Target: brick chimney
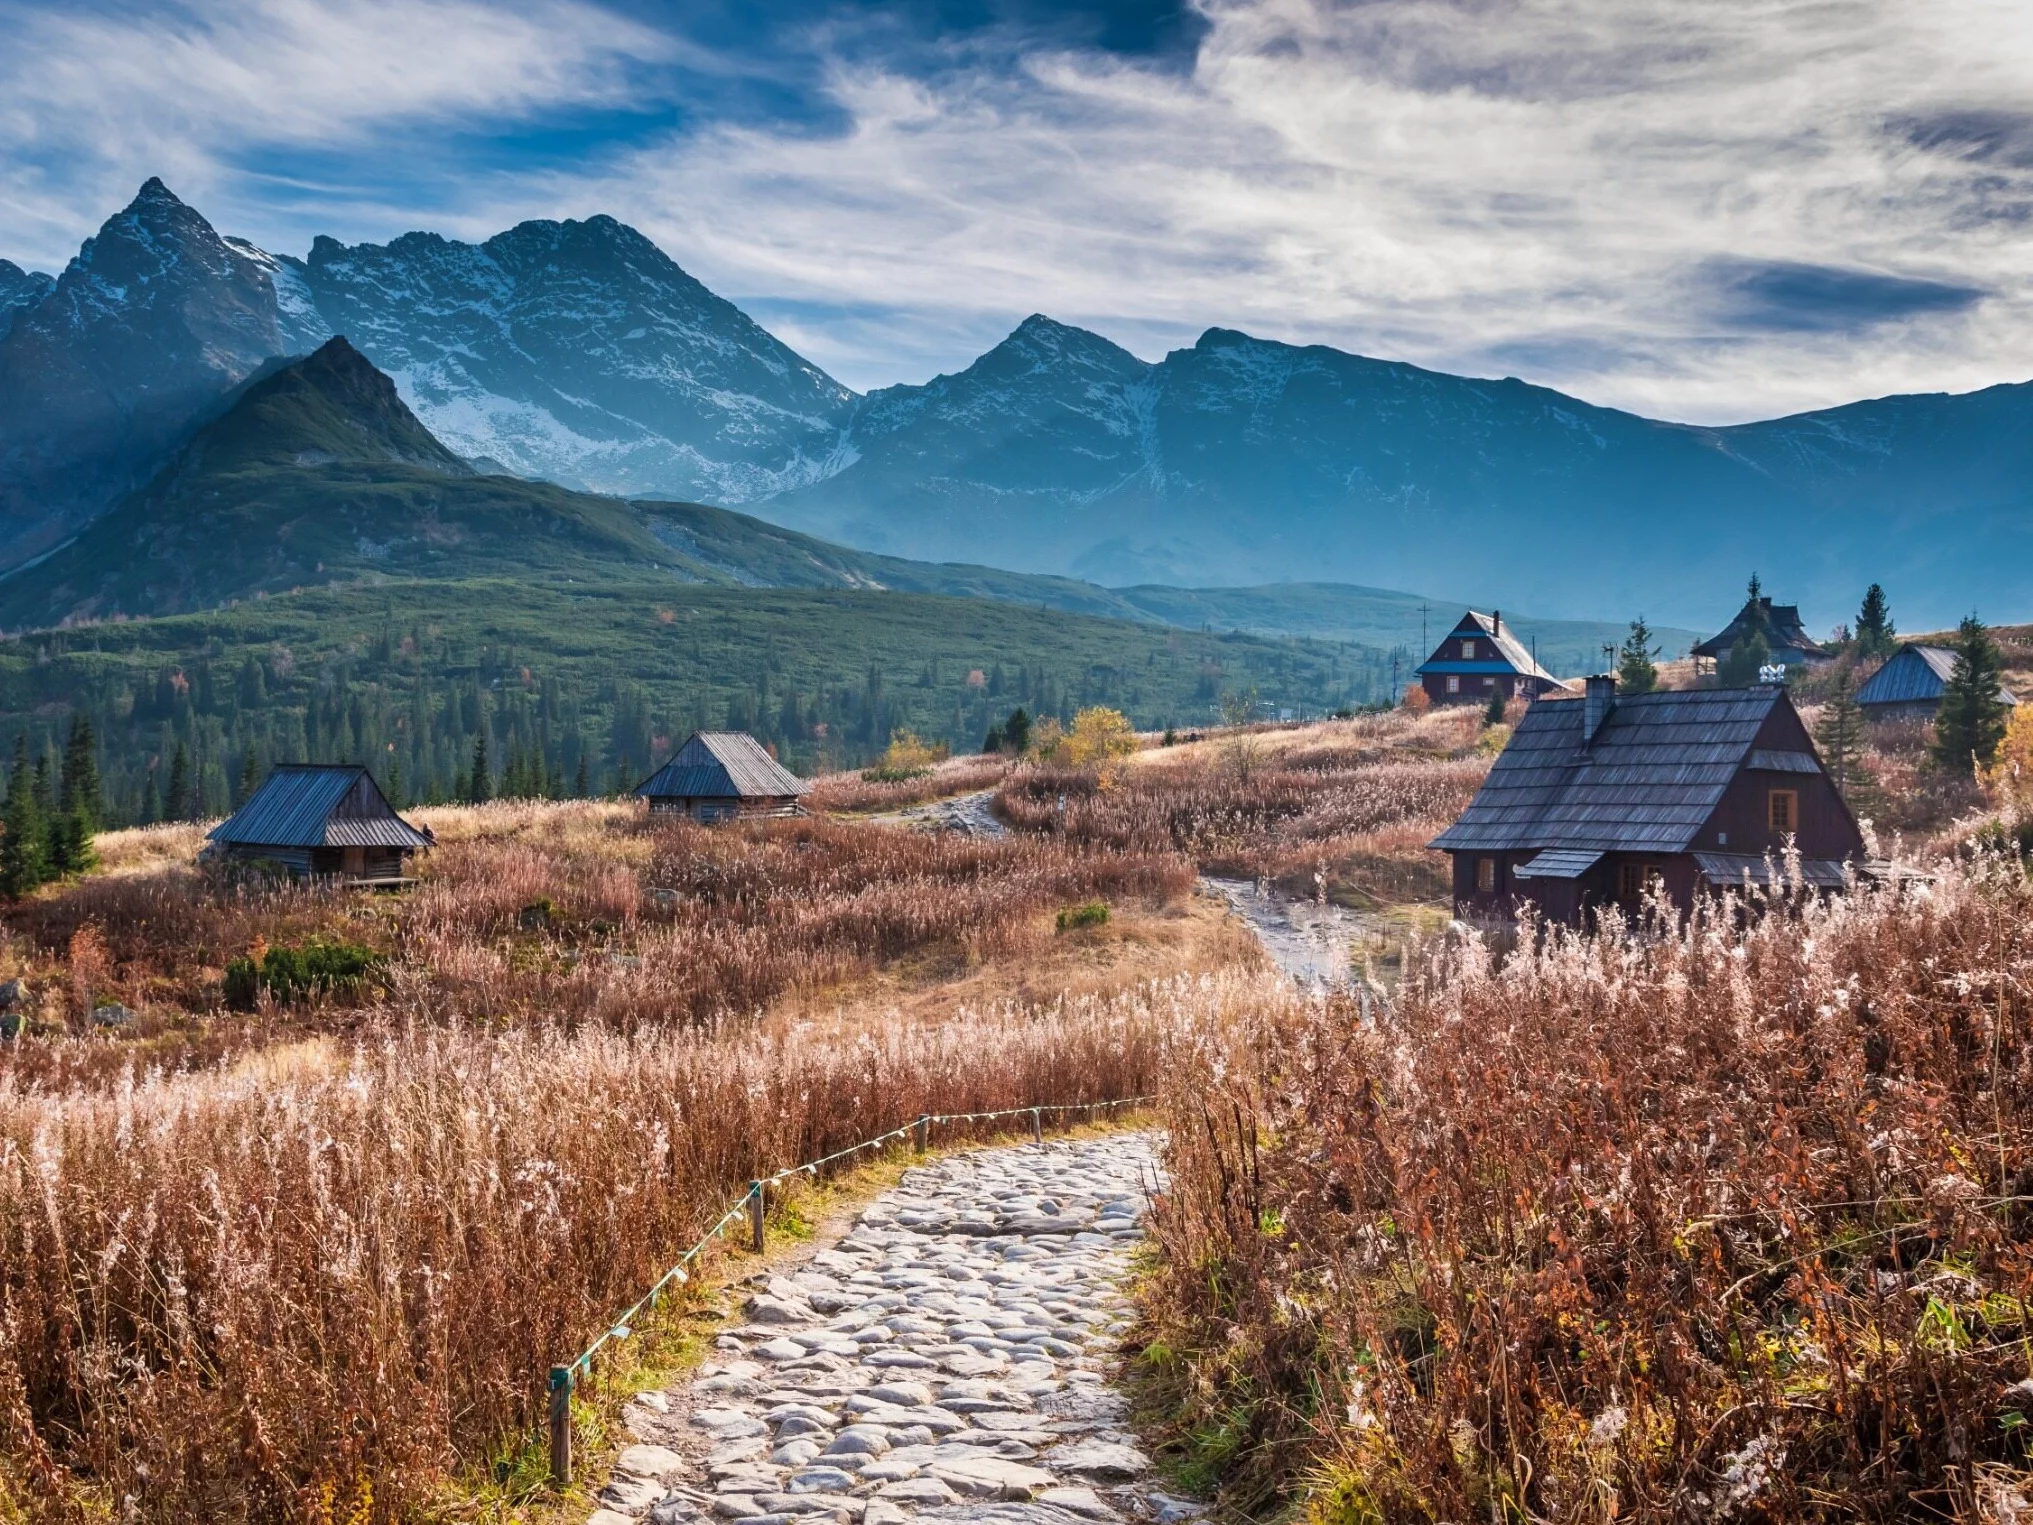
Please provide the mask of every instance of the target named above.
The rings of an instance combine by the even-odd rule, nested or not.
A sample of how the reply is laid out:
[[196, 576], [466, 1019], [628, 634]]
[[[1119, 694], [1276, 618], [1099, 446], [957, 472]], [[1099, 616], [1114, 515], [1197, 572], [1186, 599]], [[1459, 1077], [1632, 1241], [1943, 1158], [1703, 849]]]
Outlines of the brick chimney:
[[1492, 634], [1499, 637], [1502, 633], [1501, 616], [1501, 610], [1493, 610], [1492, 619]]
[[1585, 681], [1583, 746], [1590, 745], [1614, 707], [1617, 682], [1616, 674], [1606, 673], [1588, 676]]

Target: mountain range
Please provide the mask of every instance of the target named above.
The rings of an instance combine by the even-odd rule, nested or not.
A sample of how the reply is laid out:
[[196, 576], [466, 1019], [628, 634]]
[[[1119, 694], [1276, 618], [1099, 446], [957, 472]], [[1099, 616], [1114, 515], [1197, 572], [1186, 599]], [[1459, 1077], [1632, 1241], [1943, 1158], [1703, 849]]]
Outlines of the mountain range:
[[[266, 364], [185, 440], [149, 482], [30, 565], [0, 576], [0, 628], [31, 629], [191, 613], [312, 588], [493, 580], [502, 589], [621, 583], [924, 594], [1050, 609], [1095, 619], [1265, 635], [1299, 632], [1375, 649], [1393, 645], [1422, 619], [1413, 596], [1357, 588], [1111, 589], [1073, 579], [977, 566], [915, 562], [831, 544], [730, 510], [690, 503], [619, 499], [478, 469], [432, 436], [385, 376], [344, 337], [333, 337], [306, 358]], [[1552, 666], [1577, 669], [1616, 631], [1600, 624], [1534, 621], [1511, 619]]]
[[506, 473], [614, 496], [709, 500], [860, 549], [918, 561], [957, 561], [1130, 587], [1340, 582], [1435, 589], [1453, 598], [1566, 614], [1720, 623], [1751, 570], [1820, 626], [1848, 614], [1866, 582], [1884, 582], [1907, 623], [1944, 624], [1974, 605], [1997, 618], [2023, 610], [2026, 554], [2033, 549], [2033, 384], [1870, 401], [1768, 422], [1713, 429], [1647, 420], [1512, 379], [1482, 380], [1218, 329], [1152, 363], [1090, 332], [1035, 316], [960, 373], [856, 396], [688, 275], [643, 236], [611, 218], [526, 223], [475, 246], [418, 232], [378, 246], [319, 239], [301, 260], [225, 237], [153, 179], [53, 281], [0, 265], [0, 560], [20, 565], [145, 491], [252, 377], [341, 333], [386, 375], [425, 430], [488, 481]]

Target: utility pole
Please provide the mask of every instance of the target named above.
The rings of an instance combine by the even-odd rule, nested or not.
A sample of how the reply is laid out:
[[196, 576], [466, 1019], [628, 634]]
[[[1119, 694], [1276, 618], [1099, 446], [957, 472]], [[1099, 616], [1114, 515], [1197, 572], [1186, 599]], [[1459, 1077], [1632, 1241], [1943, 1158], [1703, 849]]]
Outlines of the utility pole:
[[1420, 609], [1422, 620], [1422, 641], [1421, 652], [1429, 654], [1431, 650], [1427, 622], [1429, 605], [1423, 600]]

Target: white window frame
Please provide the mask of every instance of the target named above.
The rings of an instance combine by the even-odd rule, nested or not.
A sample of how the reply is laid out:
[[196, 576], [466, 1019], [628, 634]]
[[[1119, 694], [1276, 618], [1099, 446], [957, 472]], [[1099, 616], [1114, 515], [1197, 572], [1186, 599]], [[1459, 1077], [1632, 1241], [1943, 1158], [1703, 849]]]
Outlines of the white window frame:
[[1448, 675], [1446, 679], [1446, 691], [1450, 694], [1458, 694], [1460, 690], [1460, 680], [1458, 675]]
[[1475, 660], [1475, 641], [1471, 638], [1466, 638], [1461, 641], [1462, 660]]

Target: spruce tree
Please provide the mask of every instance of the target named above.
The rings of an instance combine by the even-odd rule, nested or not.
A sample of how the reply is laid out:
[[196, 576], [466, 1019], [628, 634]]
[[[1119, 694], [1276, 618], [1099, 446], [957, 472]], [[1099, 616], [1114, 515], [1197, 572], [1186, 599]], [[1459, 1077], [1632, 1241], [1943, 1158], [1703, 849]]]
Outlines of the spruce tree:
[[1967, 777], [1993, 761], [2004, 734], [2010, 707], [2000, 695], [2003, 657], [1985, 625], [1973, 614], [1961, 621], [1954, 646], [1956, 656], [1937, 711], [1931, 754], [1935, 764], [1949, 772]]
[[485, 803], [493, 797], [493, 783], [488, 755], [487, 734], [484, 726], [476, 733], [471, 768], [466, 794], [470, 803]]
[[1815, 730], [1815, 740], [1830, 778], [1846, 800], [1855, 806], [1873, 782], [1862, 762], [1864, 718], [1847, 668], [1836, 673]]
[[260, 782], [259, 761], [255, 747], [250, 743], [243, 750], [242, 765], [234, 792], [232, 803], [235, 810], [245, 804], [255, 791]]
[[1770, 663], [1770, 648], [1762, 630], [1753, 628], [1734, 642], [1717, 669], [1718, 686], [1725, 688], [1747, 688], [1758, 682], [1761, 669]]
[[1020, 707], [1011, 712], [1004, 723], [1003, 732], [1011, 752], [1021, 757], [1030, 741], [1031, 718], [1024, 708]]
[[157, 781], [156, 770], [152, 765], [147, 771], [141, 806], [139, 825], [151, 826], [163, 820], [163, 804]]
[[73, 714], [64, 755], [59, 803], [59, 809], [66, 814], [78, 813], [95, 829], [101, 822], [104, 811], [103, 792], [96, 756], [96, 740], [90, 720], [82, 712]]
[[1867, 657], [1890, 655], [1896, 643], [1896, 631], [1882, 587], [1873, 582], [1864, 596], [1857, 619], [1855, 635], [1859, 654]]
[[573, 797], [582, 799], [588, 796], [590, 789], [586, 754], [582, 744], [579, 754], [572, 791]]
[[1658, 687], [1658, 672], [1654, 660], [1660, 652], [1652, 643], [1652, 635], [1644, 618], [1641, 614], [1630, 626], [1630, 632], [1620, 651], [1618, 666], [1618, 689], [1620, 694], [1627, 695], [1650, 693]]
[[4, 835], [0, 835], [0, 894], [18, 900], [47, 880], [46, 837], [43, 814], [35, 795], [26, 734], [18, 734], [7, 799], [0, 824], [4, 824]]
[[181, 822], [192, 818], [193, 802], [188, 751], [184, 743], [179, 739], [174, 752], [164, 802], [164, 820]]

